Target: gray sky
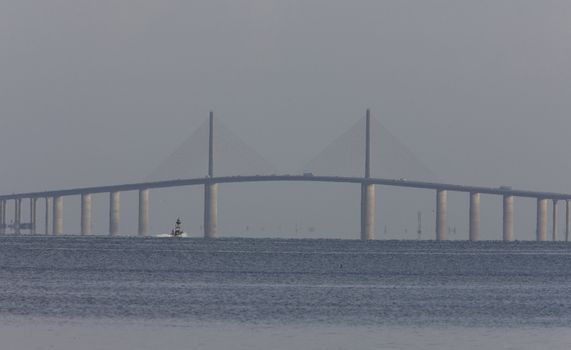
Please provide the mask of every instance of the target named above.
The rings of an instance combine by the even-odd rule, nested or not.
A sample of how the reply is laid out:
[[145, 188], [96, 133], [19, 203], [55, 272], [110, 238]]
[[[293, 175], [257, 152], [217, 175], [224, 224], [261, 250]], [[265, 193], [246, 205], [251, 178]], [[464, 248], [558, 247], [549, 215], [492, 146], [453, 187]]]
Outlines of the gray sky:
[[234, 132], [286, 172], [296, 170], [357, 121], [367, 109], [444, 180], [456, 183], [491, 185], [507, 184], [522, 188], [571, 192], [568, 153], [570, 148], [571, 112], [571, 3], [567, 1], [494, 1], [264, 0], [163, 0], [97, 0], [4, 0], [0, 2], [0, 155], [3, 163], [0, 191], [6, 192], [137, 181], [151, 171], [203, 122], [212, 108]]

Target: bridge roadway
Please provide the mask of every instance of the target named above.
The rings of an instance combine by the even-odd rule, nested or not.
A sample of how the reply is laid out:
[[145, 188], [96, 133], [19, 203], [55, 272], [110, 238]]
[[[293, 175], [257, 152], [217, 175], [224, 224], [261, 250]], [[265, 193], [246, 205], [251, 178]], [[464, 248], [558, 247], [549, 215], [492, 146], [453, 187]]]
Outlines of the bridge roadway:
[[164, 181], [146, 182], [116, 185], [76, 188], [70, 189], [0, 195], [0, 200], [5, 200], [69, 196], [75, 195], [118, 192], [140, 190], [210, 184], [258, 182], [293, 182], [297, 181], [306, 182], [369, 184], [389, 186], [428, 189], [440, 191], [446, 191], [488, 194], [495, 195], [557, 200], [571, 200], [571, 194], [510, 189], [499, 187], [491, 187], [469, 186], [433, 182], [413, 181], [401, 179], [368, 178], [360, 177], [320, 176], [314, 175], [250, 175], [246, 176], [209, 177], [186, 179], [177, 179]]

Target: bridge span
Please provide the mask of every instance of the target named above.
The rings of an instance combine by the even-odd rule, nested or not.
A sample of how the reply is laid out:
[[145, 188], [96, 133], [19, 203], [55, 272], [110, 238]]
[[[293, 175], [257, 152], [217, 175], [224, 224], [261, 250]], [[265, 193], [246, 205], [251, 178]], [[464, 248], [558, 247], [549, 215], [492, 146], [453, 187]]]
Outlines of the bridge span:
[[[537, 216], [536, 237], [538, 241], [547, 241], [547, 201], [553, 201], [553, 227], [552, 238], [556, 241], [557, 204], [560, 200], [566, 203], [565, 240], [569, 240], [571, 216], [571, 194], [513, 189], [505, 186], [495, 187], [470, 186], [445, 183], [414, 181], [403, 179], [387, 179], [370, 177], [370, 114], [367, 110], [365, 177], [324, 176], [311, 174], [295, 175], [255, 175], [214, 177], [213, 131], [212, 112], [210, 116], [209, 162], [208, 176], [201, 178], [177, 179], [172, 180], [77, 188], [0, 195], [0, 234], [5, 234], [8, 228], [13, 229], [13, 234], [20, 234], [22, 229], [28, 229], [32, 235], [36, 233], [37, 219], [36, 210], [38, 198], [45, 200], [45, 234], [49, 234], [49, 216], [50, 202], [52, 207], [52, 234], [57, 235], [63, 234], [63, 198], [69, 196], [81, 196], [81, 234], [86, 235], [91, 233], [92, 194], [109, 193], [109, 234], [114, 236], [118, 232], [120, 212], [120, 192], [139, 191], [138, 233], [143, 236], [148, 234], [149, 222], [149, 191], [164, 188], [203, 185], [205, 194], [204, 209], [204, 238], [215, 238], [217, 234], [217, 196], [219, 184], [257, 182], [309, 182], [357, 184], [361, 186], [361, 239], [370, 240], [375, 238], [375, 186], [386, 186], [433, 190], [436, 194], [436, 240], [445, 240], [447, 201], [447, 192], [461, 192], [469, 195], [469, 240], [478, 241], [480, 234], [480, 194], [501, 196], [503, 200], [503, 241], [514, 241], [514, 197], [533, 198], [537, 200]], [[21, 207], [23, 199], [29, 201], [30, 222], [26, 225], [21, 224]], [[13, 202], [14, 214], [13, 225], [7, 225], [6, 215], [8, 202]]]
[[493, 195], [556, 200], [571, 200], [571, 194], [552, 192], [532, 191], [498, 187], [470, 186], [436, 182], [414, 181], [403, 179], [393, 179], [313, 175], [300, 175], [284, 174], [282, 175], [245, 175], [218, 177], [209, 177], [133, 183], [124, 184], [89, 187], [33, 192], [19, 193], [0, 195], [0, 200], [8, 200], [65, 196], [118, 192], [175, 187], [212, 184], [259, 182], [316, 182], [362, 184], [367, 184], [437, 190], [456, 192], [488, 194]]

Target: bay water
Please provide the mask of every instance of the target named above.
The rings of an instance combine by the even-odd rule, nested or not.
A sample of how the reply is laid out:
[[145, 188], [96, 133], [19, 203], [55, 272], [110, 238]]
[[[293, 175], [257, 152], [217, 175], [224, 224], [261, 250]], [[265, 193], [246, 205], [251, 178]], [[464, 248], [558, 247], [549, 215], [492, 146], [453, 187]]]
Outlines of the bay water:
[[313, 240], [168, 238], [3, 236], [0, 241], [0, 349], [372, 349], [480, 349], [484, 347], [512, 349], [567, 349], [571, 342], [571, 245], [561, 242], [474, 242]]

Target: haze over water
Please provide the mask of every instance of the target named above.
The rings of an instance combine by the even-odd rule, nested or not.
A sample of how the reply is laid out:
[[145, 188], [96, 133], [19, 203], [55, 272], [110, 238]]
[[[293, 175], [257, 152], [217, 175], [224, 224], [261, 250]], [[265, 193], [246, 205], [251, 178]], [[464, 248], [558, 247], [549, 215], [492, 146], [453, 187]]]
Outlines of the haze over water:
[[163, 348], [174, 349], [264, 348], [365, 349], [372, 347], [402, 349], [413, 347], [440, 349], [477, 348], [481, 346], [536, 348], [538, 341], [552, 349], [564, 348], [570, 339], [568, 329], [571, 324], [570, 274], [571, 252], [565, 243], [384, 241], [244, 239], [184, 239], [76, 237], [0, 237], [0, 246], [0, 332], [3, 344], [29, 349], [31, 345], [63, 349]]

